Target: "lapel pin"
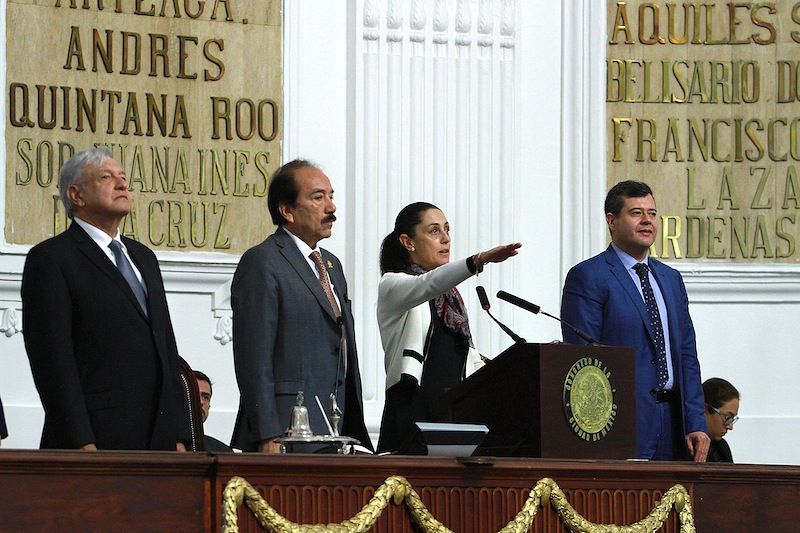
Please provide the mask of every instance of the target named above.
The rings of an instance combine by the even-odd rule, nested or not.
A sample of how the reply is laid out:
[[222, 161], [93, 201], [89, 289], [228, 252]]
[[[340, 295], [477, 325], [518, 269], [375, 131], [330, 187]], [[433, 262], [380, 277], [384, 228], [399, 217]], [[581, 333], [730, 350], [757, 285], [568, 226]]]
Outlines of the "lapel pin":
[[333, 265], [331, 261], [329, 260], [327, 260], [327, 267], [328, 269], [332, 269], [333, 267]]

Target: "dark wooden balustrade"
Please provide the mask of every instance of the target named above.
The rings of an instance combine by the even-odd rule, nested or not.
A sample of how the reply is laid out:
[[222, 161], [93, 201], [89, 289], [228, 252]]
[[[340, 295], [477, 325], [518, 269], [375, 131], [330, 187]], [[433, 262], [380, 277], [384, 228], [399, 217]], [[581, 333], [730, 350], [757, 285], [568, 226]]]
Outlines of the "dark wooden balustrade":
[[[543, 477], [554, 478], [576, 510], [592, 522], [630, 524], [643, 518], [671, 486], [680, 482], [690, 493], [698, 532], [795, 532], [800, 521], [800, 466], [700, 465], [685, 463], [653, 463], [614, 461], [577, 461], [538, 459], [490, 458], [459, 460], [451, 458], [299, 455], [263, 456], [251, 454], [188, 454], [145, 452], [97, 452], [0, 450], [0, 531], [219, 531], [222, 490], [231, 476], [243, 476], [285, 517], [299, 523], [337, 523], [357, 513], [389, 475], [403, 475], [409, 480], [433, 515], [452, 530], [462, 532], [495, 532], [505, 525], [518, 512], [534, 484]], [[405, 508], [391, 505], [380, 518], [374, 531], [385, 532], [414, 531]], [[564, 532], [553, 509], [540, 509], [532, 532]], [[239, 511], [240, 531], [262, 531], [249, 510], [243, 506]], [[664, 531], [678, 532], [677, 515], [673, 515]]]

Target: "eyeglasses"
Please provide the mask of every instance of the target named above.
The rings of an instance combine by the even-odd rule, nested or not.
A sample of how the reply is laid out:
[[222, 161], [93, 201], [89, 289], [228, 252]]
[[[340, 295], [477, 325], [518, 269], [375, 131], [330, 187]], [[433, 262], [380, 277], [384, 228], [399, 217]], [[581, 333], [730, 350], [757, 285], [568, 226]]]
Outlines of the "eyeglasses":
[[723, 414], [717, 407], [709, 406], [714, 412], [722, 417], [723, 426], [730, 424], [732, 427], [739, 419], [738, 415], [728, 414]]

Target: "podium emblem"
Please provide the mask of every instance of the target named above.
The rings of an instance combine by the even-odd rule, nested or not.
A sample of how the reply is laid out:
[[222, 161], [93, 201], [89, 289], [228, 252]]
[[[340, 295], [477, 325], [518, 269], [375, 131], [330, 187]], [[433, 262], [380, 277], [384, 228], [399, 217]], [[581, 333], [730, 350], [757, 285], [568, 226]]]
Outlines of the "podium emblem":
[[602, 361], [593, 357], [582, 357], [575, 362], [569, 370], [565, 379], [563, 391], [563, 401], [565, 413], [570, 427], [577, 436], [585, 441], [594, 442], [598, 441], [607, 435], [614, 422], [617, 407], [614, 398], [615, 390], [612, 385], [611, 373]]

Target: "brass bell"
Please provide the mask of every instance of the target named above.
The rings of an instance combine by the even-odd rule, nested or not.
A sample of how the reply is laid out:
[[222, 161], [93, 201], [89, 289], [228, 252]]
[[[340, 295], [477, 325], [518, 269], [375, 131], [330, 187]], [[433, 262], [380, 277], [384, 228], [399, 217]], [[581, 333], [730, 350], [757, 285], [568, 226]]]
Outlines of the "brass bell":
[[286, 431], [287, 436], [292, 437], [297, 437], [306, 438], [313, 437], [313, 433], [310, 426], [308, 410], [304, 405], [304, 396], [302, 391], [299, 391], [296, 398], [296, 405], [292, 408], [292, 412], [290, 420], [290, 424]]

